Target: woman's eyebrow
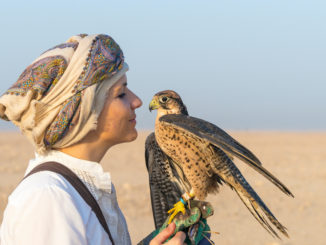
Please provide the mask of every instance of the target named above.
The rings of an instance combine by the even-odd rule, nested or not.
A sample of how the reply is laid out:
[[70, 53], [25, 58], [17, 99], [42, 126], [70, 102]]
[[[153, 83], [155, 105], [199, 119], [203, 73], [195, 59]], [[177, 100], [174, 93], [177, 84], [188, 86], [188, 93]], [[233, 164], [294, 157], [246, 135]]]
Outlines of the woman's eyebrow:
[[118, 90], [127, 86], [127, 82], [124, 83], [120, 85], [114, 87], [116, 87], [115, 90]]
[[126, 86], [127, 88], [127, 82], [126, 82], [122, 84], [118, 86], [117, 86], [114, 88], [113, 89], [114, 93], [118, 93], [124, 89]]

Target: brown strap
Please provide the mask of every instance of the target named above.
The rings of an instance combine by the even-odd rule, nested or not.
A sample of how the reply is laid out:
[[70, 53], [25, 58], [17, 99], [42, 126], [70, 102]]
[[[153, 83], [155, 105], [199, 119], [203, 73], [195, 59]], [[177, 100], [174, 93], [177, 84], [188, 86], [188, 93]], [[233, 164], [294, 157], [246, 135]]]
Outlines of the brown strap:
[[112, 244], [114, 245], [114, 243], [110, 232], [106, 222], [103, 214], [98, 204], [93, 196], [88, 189], [75, 173], [73, 173], [70, 169], [63, 165], [59, 163], [55, 162], [47, 162], [37, 166], [24, 177], [24, 179], [33, 174], [42, 171], [49, 171], [54, 172], [59, 174], [67, 180], [76, 190], [84, 200], [92, 209], [93, 211], [96, 215], [100, 223], [108, 235], [110, 239]]

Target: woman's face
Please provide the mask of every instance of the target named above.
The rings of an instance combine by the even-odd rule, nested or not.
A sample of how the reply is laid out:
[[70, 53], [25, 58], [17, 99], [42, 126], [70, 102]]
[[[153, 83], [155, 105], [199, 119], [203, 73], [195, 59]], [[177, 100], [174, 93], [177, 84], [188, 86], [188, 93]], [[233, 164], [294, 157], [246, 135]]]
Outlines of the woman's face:
[[125, 74], [110, 88], [107, 94], [106, 101], [98, 119], [98, 123], [97, 130], [101, 139], [102, 139], [112, 146], [113, 145], [125, 142], [129, 142], [135, 140], [137, 136], [137, 132], [135, 128], [136, 122], [136, 118], [135, 109], [140, 107], [142, 105], [142, 101], [127, 87], [127, 78]]

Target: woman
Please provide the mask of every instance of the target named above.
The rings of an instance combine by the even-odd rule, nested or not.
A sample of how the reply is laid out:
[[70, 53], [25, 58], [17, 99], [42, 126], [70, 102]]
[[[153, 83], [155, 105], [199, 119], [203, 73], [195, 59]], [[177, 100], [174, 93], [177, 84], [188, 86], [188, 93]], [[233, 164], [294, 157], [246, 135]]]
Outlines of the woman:
[[[23, 180], [9, 197], [0, 232], [0, 241], [1, 245], [10, 244], [131, 244], [126, 222], [117, 202], [115, 188], [111, 182], [109, 173], [105, 173], [99, 163], [109, 148], [120, 143], [133, 141], [137, 138], [135, 110], [142, 105], [141, 101], [127, 86], [126, 72], [128, 67], [124, 60], [122, 51], [112, 38], [106, 35], [88, 35], [82, 34], [71, 38], [66, 42], [46, 51], [25, 70], [14, 85], [0, 97], [0, 118], [12, 121], [33, 144], [36, 150], [36, 157], [30, 161]], [[87, 199], [77, 190], [75, 185], [62, 175], [52, 171], [41, 171], [27, 176], [33, 169], [50, 162], [50, 164], [59, 163], [60, 168], [67, 169], [87, 187], [85, 192], [90, 193], [100, 211], [94, 212], [93, 206], [86, 203]], [[173, 234], [176, 225], [172, 224], [153, 239], [150, 244], [160, 244]], [[183, 244], [186, 235], [179, 231], [169, 242], [169, 244]], [[102, 216], [104, 223], [100, 223]]]

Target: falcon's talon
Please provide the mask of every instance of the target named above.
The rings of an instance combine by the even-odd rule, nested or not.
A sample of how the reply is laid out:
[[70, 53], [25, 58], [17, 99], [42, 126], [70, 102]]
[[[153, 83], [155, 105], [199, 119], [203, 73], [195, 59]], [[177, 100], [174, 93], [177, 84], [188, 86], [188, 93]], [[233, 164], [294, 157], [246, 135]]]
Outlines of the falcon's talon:
[[169, 219], [168, 224], [170, 224], [176, 215], [180, 212], [182, 212], [182, 214], [185, 214], [185, 204], [184, 206], [183, 202], [179, 201], [180, 202], [175, 203], [173, 208], [168, 211], [169, 214], [171, 214]]

